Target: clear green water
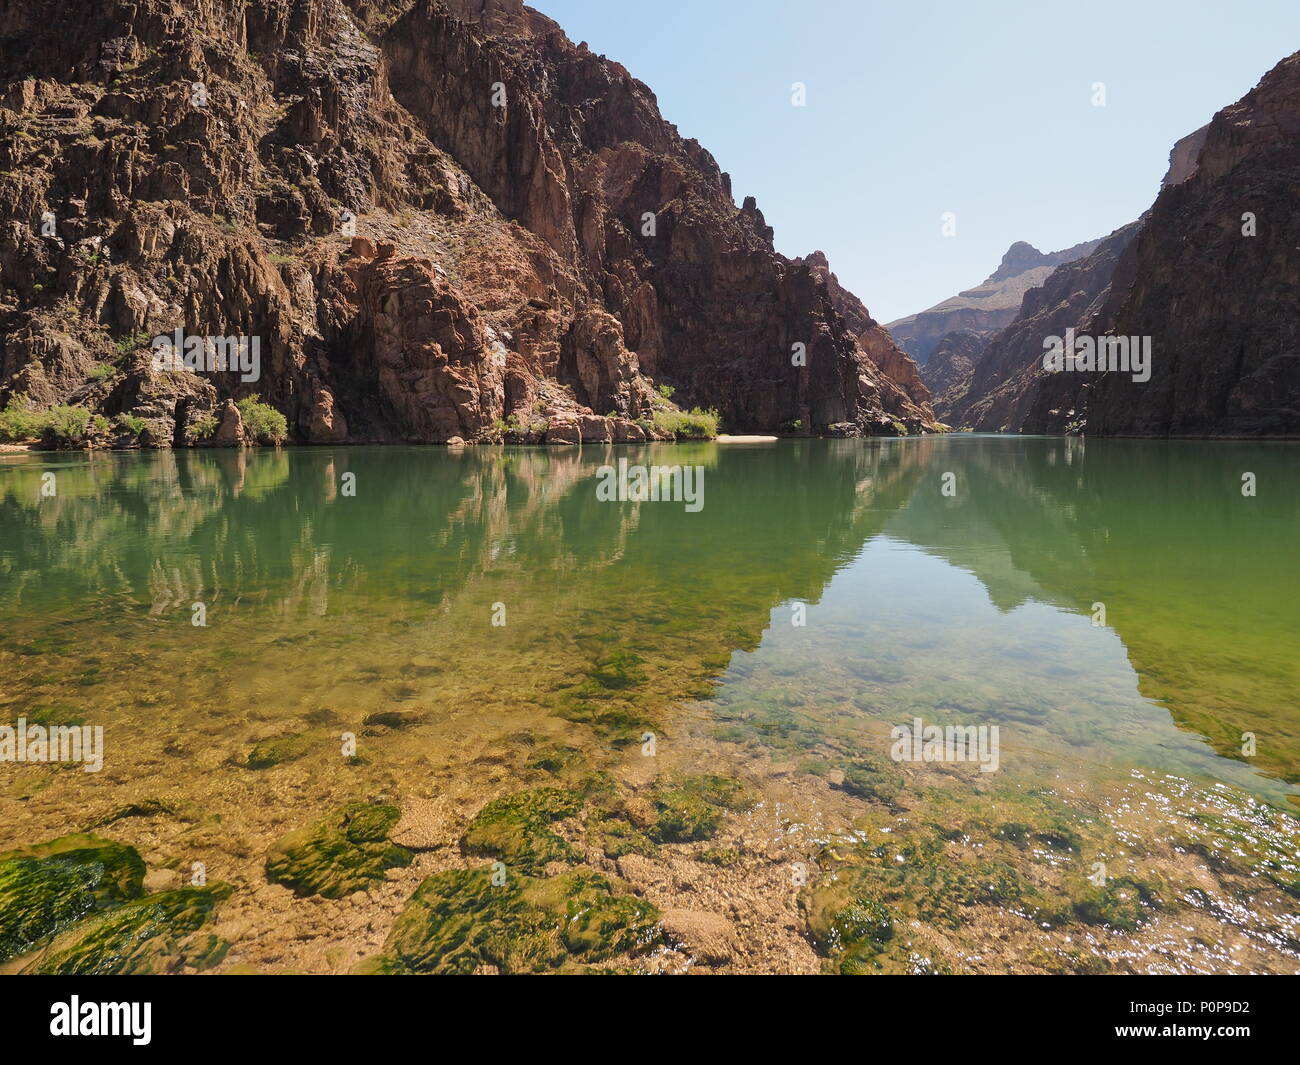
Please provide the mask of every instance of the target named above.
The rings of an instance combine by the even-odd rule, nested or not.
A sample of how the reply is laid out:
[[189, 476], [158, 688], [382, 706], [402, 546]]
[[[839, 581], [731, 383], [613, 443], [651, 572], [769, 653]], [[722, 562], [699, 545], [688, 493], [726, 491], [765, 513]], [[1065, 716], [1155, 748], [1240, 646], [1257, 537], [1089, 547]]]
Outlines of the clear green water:
[[[689, 891], [675, 865], [703, 847], [653, 856], [669, 885], [642, 884], [662, 908], [682, 893], [753, 913], [752, 968], [824, 964], [804, 941], [798, 958], [763, 923], [815, 917], [817, 906], [783, 871], [795, 862], [832, 876], [850, 848], [875, 832], [992, 832], [986, 847], [1044, 890], [1066, 891], [1096, 858], [1164, 888], [1161, 909], [1139, 930], [1044, 928], [1009, 906], [967, 901], [947, 923], [923, 902], [932, 866], [904, 861], [895, 925], [918, 924], [885, 953], [896, 968], [920, 954], [956, 971], [1296, 971], [1296, 822], [1287, 814], [1300, 790], [1300, 594], [1297, 449], [1286, 445], [958, 437], [569, 449], [342, 448], [244, 452], [0, 456], [0, 718], [104, 724], [108, 756], [100, 774], [36, 765], [0, 764], [0, 848], [78, 830], [129, 801], [158, 798], [189, 817], [119, 820], [113, 827], [158, 867], [178, 869], [196, 858], [245, 890], [228, 931], [247, 964], [336, 970], [373, 950], [417, 875], [328, 933], [292, 931], [295, 917], [270, 900], [259, 874], [267, 843], [331, 803], [366, 797], [437, 812], [419, 872], [461, 862], [454, 837], [483, 800], [598, 769], [634, 794], [665, 774], [710, 771], [743, 780], [759, 805], [723, 835], [744, 860], [729, 869], [694, 861]], [[843, 788], [838, 775], [857, 758], [887, 756], [890, 728], [918, 717], [928, 724], [998, 725], [1002, 744], [998, 773], [941, 763], [897, 766], [902, 791], [885, 799]], [[599, 501], [597, 467], [618, 460], [704, 466], [704, 506]], [[1059, 855], [1007, 844], [1006, 821], [1070, 823], [1082, 842]], [[259, 772], [245, 766], [254, 744], [286, 735], [303, 739], [295, 759]], [[365, 726], [367, 716], [408, 710], [411, 727]], [[563, 749], [574, 768], [535, 767], [548, 744]], [[339, 758], [338, 735], [357, 732], [360, 760]], [[1255, 473], [1258, 495], [1241, 495], [1242, 473]], [[644, 732], [656, 733], [656, 756], [641, 755]], [[201, 601], [208, 625], [190, 624]]]

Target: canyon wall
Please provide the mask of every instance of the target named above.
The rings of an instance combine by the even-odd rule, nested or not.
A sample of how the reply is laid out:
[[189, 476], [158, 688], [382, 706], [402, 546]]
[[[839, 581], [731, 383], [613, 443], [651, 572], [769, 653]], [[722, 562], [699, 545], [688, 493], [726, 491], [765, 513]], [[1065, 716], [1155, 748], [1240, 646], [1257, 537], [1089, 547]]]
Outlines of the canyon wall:
[[[835, 307], [824, 276], [813, 265], [775, 253], [771, 232], [752, 197], [735, 206], [729, 179], [706, 149], [661, 118], [653, 93], [618, 64], [568, 40], [556, 23], [512, 0], [215, 0], [181, 7], [166, 0], [88, 0], [73, 12], [50, 0], [12, 0], [0, 6], [0, 404], [21, 393], [38, 410], [68, 403], [105, 416], [87, 442], [113, 446], [235, 443], [247, 437], [236, 402], [253, 396], [283, 412], [295, 441], [631, 441], [669, 436], [661, 417], [676, 406], [714, 408], [732, 432], [793, 428], [841, 436], [936, 429], [933, 413], [907, 365], [862, 342]], [[150, 340], [180, 329], [187, 337], [257, 338], [261, 360], [256, 380], [225, 370], [195, 373], [158, 370]]]

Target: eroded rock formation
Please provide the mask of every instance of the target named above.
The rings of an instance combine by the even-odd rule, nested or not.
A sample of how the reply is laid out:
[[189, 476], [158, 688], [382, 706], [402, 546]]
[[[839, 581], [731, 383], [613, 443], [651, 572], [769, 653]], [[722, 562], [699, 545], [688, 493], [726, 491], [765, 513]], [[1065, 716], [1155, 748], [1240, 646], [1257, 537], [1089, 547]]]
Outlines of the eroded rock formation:
[[[706, 150], [660, 117], [653, 93], [618, 64], [569, 41], [555, 23], [514, 0], [222, 0], [179, 8], [165, 0], [88, 0], [73, 10], [49, 0], [20, 0], [0, 14], [0, 403], [21, 392], [38, 408], [69, 402], [107, 416], [109, 428], [90, 428], [90, 443], [231, 443], [243, 435], [226, 402], [256, 396], [287, 416], [291, 438], [304, 442], [640, 439], [665, 435], [655, 416], [670, 406], [715, 408], [730, 431], [788, 428], [853, 435], [935, 428], [915, 373], [873, 335], [865, 344], [836, 309], [824, 277], [811, 264], [782, 257], [753, 198], [736, 207], [729, 179]], [[231, 372], [181, 373], [155, 370], [149, 339], [181, 329], [189, 337], [259, 338], [261, 363], [255, 380]]]

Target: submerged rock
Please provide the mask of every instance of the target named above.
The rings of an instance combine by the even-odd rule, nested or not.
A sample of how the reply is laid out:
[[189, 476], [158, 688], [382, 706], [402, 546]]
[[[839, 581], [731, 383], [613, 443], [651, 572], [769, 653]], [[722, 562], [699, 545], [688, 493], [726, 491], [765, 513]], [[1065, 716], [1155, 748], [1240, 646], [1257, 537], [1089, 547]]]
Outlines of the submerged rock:
[[211, 884], [204, 887], [187, 887], [142, 898], [79, 924], [60, 936], [43, 955], [23, 971], [43, 975], [137, 975], [175, 972], [184, 967], [203, 969], [220, 963], [230, 945], [212, 933], [200, 934], [199, 930], [212, 920], [218, 903], [229, 897], [233, 889], [227, 884]]
[[246, 768], [258, 770], [264, 769], [299, 759], [309, 753], [315, 744], [315, 740], [310, 734], [298, 733], [264, 740], [257, 743], [249, 755], [246, 764]]
[[846, 792], [857, 797], [875, 799], [889, 806], [896, 805], [904, 784], [903, 777], [887, 760], [875, 755], [863, 754], [844, 766], [842, 781], [839, 786]]
[[744, 809], [749, 803], [740, 782], [712, 775], [700, 775], [679, 778], [654, 788], [650, 800], [656, 812], [656, 819], [649, 832], [650, 838], [661, 843], [678, 843], [709, 839], [715, 836], [726, 811]]
[[0, 962], [24, 954], [54, 934], [99, 909], [140, 897], [146, 866], [134, 848], [84, 833], [57, 838], [53, 841], [0, 854]]
[[467, 974], [489, 965], [506, 974], [578, 969], [582, 965], [643, 953], [661, 941], [658, 912], [648, 903], [621, 892], [606, 877], [585, 868], [547, 879], [508, 875], [504, 883], [494, 884], [491, 870], [449, 870], [423, 881], [394, 923], [382, 955], [364, 966], [364, 971], [375, 973]]
[[275, 844], [266, 862], [268, 880], [292, 888], [299, 896], [320, 895], [326, 898], [338, 898], [366, 888], [384, 878], [387, 869], [409, 865], [414, 858], [410, 851], [391, 842], [389, 836], [401, 816], [396, 806], [357, 804], [341, 808], [322, 821], [289, 833]]
[[555, 833], [550, 826], [555, 821], [578, 814], [582, 810], [583, 798], [577, 793], [549, 786], [516, 793], [494, 800], [486, 805], [470, 824], [461, 842], [466, 853], [500, 858], [514, 871], [530, 874], [539, 873], [549, 861], [577, 861], [578, 853], [570, 844]]

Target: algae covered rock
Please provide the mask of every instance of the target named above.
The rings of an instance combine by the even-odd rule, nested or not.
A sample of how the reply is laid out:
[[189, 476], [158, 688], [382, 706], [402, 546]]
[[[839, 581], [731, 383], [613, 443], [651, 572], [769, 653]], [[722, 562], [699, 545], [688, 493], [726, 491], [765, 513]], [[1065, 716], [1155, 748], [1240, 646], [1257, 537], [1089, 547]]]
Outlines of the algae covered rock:
[[827, 852], [838, 863], [836, 868], [804, 891], [800, 900], [811, 939], [838, 972], [918, 972], [913, 957], [894, 939], [893, 928], [918, 922], [924, 926], [959, 930], [977, 918], [979, 908], [986, 907], [1028, 915], [1037, 914], [1041, 900], [1036, 888], [1007, 863], [951, 842], [950, 835], [933, 825], [915, 825], [897, 821], [874, 833], [882, 842], [864, 841], [842, 853], [833, 846]]
[[587, 837], [589, 841], [599, 847], [608, 858], [616, 859], [630, 854], [653, 855], [657, 849], [655, 843], [629, 820], [618, 812], [601, 810], [593, 813], [587, 824]]
[[903, 777], [891, 763], [881, 757], [873, 755], [860, 755], [844, 766], [841, 788], [849, 794], [857, 797], [874, 799], [890, 806], [895, 806], [904, 785]]
[[580, 793], [552, 787], [541, 787], [512, 794], [489, 802], [471, 822], [461, 841], [465, 851], [470, 854], [500, 858], [514, 871], [537, 875], [550, 861], [577, 861], [578, 851], [551, 829], [552, 822], [580, 813], [584, 800]]
[[0, 962], [24, 954], [49, 937], [99, 909], [134, 899], [142, 895], [145, 865], [134, 848], [91, 835], [80, 834], [63, 837], [41, 844], [0, 854]]
[[229, 945], [201, 928], [212, 920], [217, 905], [231, 894], [230, 885], [216, 883], [201, 887], [187, 887], [141, 898], [77, 924], [57, 938], [45, 952], [23, 971], [43, 975], [133, 975], [175, 972], [184, 967], [206, 968], [220, 961]]
[[1152, 917], [1161, 904], [1157, 889], [1152, 885], [1131, 877], [1109, 877], [1102, 886], [1088, 884], [1074, 894], [1072, 903], [1073, 915], [1086, 924], [1111, 927], [1127, 932], [1135, 931]]
[[804, 894], [800, 900], [811, 939], [821, 952], [832, 958], [840, 972], [853, 973], [871, 969], [876, 958], [894, 937], [894, 918], [888, 907], [851, 871], [847, 876], [825, 880]]
[[296, 733], [284, 736], [270, 738], [257, 743], [249, 755], [245, 764], [246, 768], [257, 770], [266, 769], [302, 758], [316, 746], [317, 740], [309, 733]]
[[389, 836], [400, 817], [400, 811], [394, 806], [357, 803], [340, 808], [321, 821], [289, 833], [275, 844], [266, 862], [266, 873], [269, 881], [290, 887], [300, 896], [320, 895], [327, 898], [338, 898], [368, 887], [375, 881], [383, 879], [387, 869], [409, 865], [413, 858], [411, 851], [391, 843]]
[[711, 839], [716, 833], [726, 811], [743, 809], [750, 805], [740, 782], [713, 775], [698, 775], [678, 778], [656, 787], [650, 794], [650, 801], [658, 815], [649, 832], [650, 838], [661, 843], [677, 843]]
[[606, 877], [587, 869], [579, 869], [547, 879], [511, 875], [495, 881], [492, 870], [451, 870], [431, 876], [421, 884], [393, 925], [382, 955], [368, 970], [381, 973], [468, 974], [483, 966], [494, 966], [505, 974], [563, 970], [643, 952], [660, 942], [659, 915], [652, 905], [617, 890]]

